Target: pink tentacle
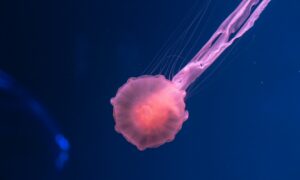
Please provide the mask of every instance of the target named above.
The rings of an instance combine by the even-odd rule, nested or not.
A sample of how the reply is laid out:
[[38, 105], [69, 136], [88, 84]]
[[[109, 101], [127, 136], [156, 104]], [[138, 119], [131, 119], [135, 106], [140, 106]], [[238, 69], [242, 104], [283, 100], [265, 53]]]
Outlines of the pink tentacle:
[[[180, 89], [187, 89], [190, 84], [192, 83], [222, 54], [224, 50], [228, 48], [236, 39], [240, 37], [250, 29], [271, 0], [242, 0], [238, 7], [227, 17], [217, 30], [203, 47], [186, 66], [173, 77], [172, 82]], [[255, 10], [252, 9], [256, 6]]]

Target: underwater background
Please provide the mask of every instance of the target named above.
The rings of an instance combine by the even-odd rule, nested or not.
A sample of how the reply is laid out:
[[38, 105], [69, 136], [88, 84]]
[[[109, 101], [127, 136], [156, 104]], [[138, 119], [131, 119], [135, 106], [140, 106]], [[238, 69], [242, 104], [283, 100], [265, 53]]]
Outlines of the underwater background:
[[[129, 77], [135, 77], [149, 73], [153, 75], [160, 73], [167, 75], [174, 73], [162, 68], [147, 67], [156, 55], [166, 53], [162, 47], [167, 42], [167, 48], [173, 49], [166, 59], [154, 60], [154, 64], [160, 62], [168, 66], [172, 65], [172, 57], [185, 63], [200, 49], [226, 17], [236, 8], [240, 1], [236, 0], [154, 0], [150, 1], [132, 0], [57, 0], [50, 1], [24, 0], [11, 1], [5, 0], [1, 2], [0, 59], [0, 180], [113, 180], [117, 179], [132, 180], [188, 179], [193, 180], [300, 180], [300, 174], [300, 10], [300, 2], [296, 0], [279, 1], [272, 0], [252, 29], [230, 47], [219, 59], [195, 84], [194, 88], [188, 91], [187, 106], [190, 115], [173, 142], [165, 144], [158, 148], [140, 152], [115, 131], [110, 100]], [[186, 31], [190, 24], [194, 35]], [[179, 54], [188, 41], [187, 50]], [[192, 23], [195, 16], [197, 21]]]

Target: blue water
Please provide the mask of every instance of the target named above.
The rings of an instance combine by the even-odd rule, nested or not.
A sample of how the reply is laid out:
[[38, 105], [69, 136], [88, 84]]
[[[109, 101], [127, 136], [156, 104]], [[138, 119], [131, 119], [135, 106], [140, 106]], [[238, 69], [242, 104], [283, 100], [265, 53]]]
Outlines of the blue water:
[[[252, 29], [233, 45], [207, 73], [196, 82], [198, 86], [187, 100], [187, 106], [190, 116], [174, 141], [158, 148], [140, 152], [120, 135], [114, 131], [114, 121], [112, 115], [112, 107], [109, 102], [119, 88], [129, 77], [141, 75], [144, 70], [178, 26], [179, 31], [171, 38], [171, 42], [176, 43], [176, 39], [187, 27], [199, 10], [203, 9], [209, 0], [198, 1], [194, 0], [164, 0], [142, 1], [138, 0], [82, 1], [77, 0], [31, 1], [24, 2], [4, 1], [2, 16], [0, 70], [7, 73], [32, 94], [33, 98], [43, 105], [55, 120], [64, 136], [56, 139], [61, 147], [70, 149], [70, 154], [61, 154], [58, 164], [69, 158], [63, 169], [52, 179], [52, 171], [47, 171], [55, 162], [46, 158], [45, 148], [52, 150], [54, 145], [44, 146], [51, 141], [49, 137], [31, 142], [30, 138], [24, 140], [20, 132], [16, 137], [14, 127], [25, 128], [36, 136], [41, 133], [31, 116], [23, 115], [15, 104], [16, 100], [11, 100], [11, 94], [7, 93], [7, 82], [0, 79], [0, 87], [1, 129], [6, 129], [5, 135], [0, 134], [4, 140], [0, 151], [5, 160], [0, 163], [6, 172], [0, 170], [0, 180], [12, 179], [113, 180], [117, 179], [132, 180], [140, 179], [147, 180], [173, 179], [208, 180], [300, 180], [300, 66], [299, 43], [300, 39], [299, 10], [300, 2], [295, 0], [283, 1], [273, 0]], [[212, 0], [196, 31], [195, 45], [191, 51], [196, 52], [237, 5], [239, 1], [231, 0], [224, 1]], [[177, 44], [179, 48], [186, 42], [181, 39]], [[11, 142], [20, 143], [18, 150]], [[18, 126], [18, 122], [24, 122], [24, 126]], [[32, 151], [36, 155], [28, 155]]]

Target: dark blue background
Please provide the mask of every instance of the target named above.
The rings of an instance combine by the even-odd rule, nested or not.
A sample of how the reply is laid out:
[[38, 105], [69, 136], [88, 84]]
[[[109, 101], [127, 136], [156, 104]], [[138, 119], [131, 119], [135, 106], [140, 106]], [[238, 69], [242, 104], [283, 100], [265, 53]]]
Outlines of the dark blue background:
[[[194, 95], [187, 99], [187, 108], [191, 116], [174, 141], [158, 148], [140, 152], [133, 146], [125, 141], [123, 137], [115, 132], [111, 106], [108, 100], [115, 95], [118, 88], [131, 76], [139, 76], [174, 30], [188, 13], [197, 13], [195, 9], [191, 11], [191, 7], [195, 5], [195, 0], [154, 0], [150, 1], [132, 0], [84, 0], [59, 0], [49, 1], [30, 0], [26, 1], [1, 1], [0, 68], [14, 78], [17, 82], [28, 90], [32, 96], [44, 105], [71, 143], [70, 158], [63, 171], [57, 173], [61, 180], [105, 180], [124, 179], [133, 180], [137, 179], [150, 180], [169, 179], [242, 180], [300, 180], [300, 174], [300, 48], [299, 44], [300, 38], [300, 3], [296, 0], [281, 1], [273, 0], [252, 29], [221, 57], [222, 63], [213, 69], [207, 79], [199, 78], [200, 86]], [[24, 172], [31, 164], [26, 161], [33, 161], [25, 155], [35, 149], [29, 141], [24, 143], [17, 138], [3, 140], [0, 151], [6, 158], [0, 162], [8, 169], [0, 170], [1, 179], [49, 179], [53, 174], [49, 169], [51, 161], [46, 159], [42, 162], [37, 161], [32, 167], [33, 171], [18, 177], [19, 172]], [[213, 0], [199, 28], [203, 30], [198, 45], [199, 49], [222, 21], [237, 6], [239, 1], [231, 0], [225, 1]], [[18, 120], [23, 117], [0, 114], [0, 123], [18, 126]], [[14, 142], [27, 147], [24, 154], [24, 148], [14, 149], [13, 155], [5, 156], [10, 150], [4, 150]], [[33, 122], [28, 117], [24, 126], [18, 128], [35, 127]], [[47, 156], [44, 151], [36, 151], [36, 156], [41, 157]], [[204, 0], [197, 4], [200, 10], [208, 0]], [[23, 154], [16, 159], [14, 155]], [[20, 166], [9, 169], [16, 164]], [[0, 101], [7, 96], [2, 95]]]

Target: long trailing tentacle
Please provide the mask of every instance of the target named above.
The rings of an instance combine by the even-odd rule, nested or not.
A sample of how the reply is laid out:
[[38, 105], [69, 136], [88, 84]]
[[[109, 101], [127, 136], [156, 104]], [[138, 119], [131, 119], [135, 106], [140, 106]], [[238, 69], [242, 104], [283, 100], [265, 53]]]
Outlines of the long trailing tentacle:
[[176, 85], [179, 89], [187, 89], [189, 85], [195, 81], [222, 53], [226, 49], [238, 38], [242, 36], [246, 32], [253, 26], [255, 22], [271, 0], [243, 0], [239, 5], [225, 20], [219, 27], [209, 40], [203, 47], [185, 67], [174, 76], [172, 80]]

